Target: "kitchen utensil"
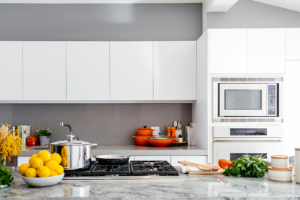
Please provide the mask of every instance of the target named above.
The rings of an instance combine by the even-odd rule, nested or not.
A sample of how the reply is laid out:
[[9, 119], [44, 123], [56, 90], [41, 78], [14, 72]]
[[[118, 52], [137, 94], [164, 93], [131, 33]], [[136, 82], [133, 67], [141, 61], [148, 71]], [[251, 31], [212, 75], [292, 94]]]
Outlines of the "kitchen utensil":
[[161, 137], [155, 137], [147, 138], [147, 140], [151, 145], [161, 147], [165, 147], [169, 145], [173, 142], [174, 138], [159, 136]]
[[[178, 136], [181, 135], [182, 135], [182, 130], [175, 130], [175, 137], [178, 138], [180, 137]], [[178, 142], [178, 139], [177, 138], [177, 142]]]
[[268, 169], [268, 177], [270, 180], [281, 181], [292, 181], [292, 172], [293, 168], [292, 167], [284, 169], [285, 168], [276, 168], [269, 166]]
[[63, 174], [59, 175], [50, 177], [46, 177], [42, 178], [38, 177], [35, 178], [22, 176], [22, 178], [26, 184], [30, 185], [31, 186], [41, 187], [42, 186], [49, 186], [54, 185], [60, 182], [63, 178], [65, 174]]
[[148, 145], [149, 144], [147, 139], [153, 136], [131, 136], [136, 139], [135, 140], [136, 145]]
[[171, 127], [167, 127], [167, 136], [170, 137], [171, 137]]
[[284, 155], [275, 155], [271, 156], [271, 166], [274, 168], [289, 168], [289, 163], [288, 156]]
[[122, 155], [97, 155], [96, 157], [95, 155], [97, 162], [98, 160], [98, 164], [105, 165], [121, 165], [128, 164], [128, 163], [130, 156]]
[[138, 136], [152, 136], [153, 132], [155, 129], [151, 129], [146, 127], [148, 126], [143, 126], [144, 128], [137, 129], [134, 131], [137, 131]]
[[191, 171], [187, 173], [190, 175], [210, 175], [223, 174], [225, 171], [225, 169], [220, 168], [219, 170], [215, 171], [197, 171], [199, 172], [195, 171]]
[[176, 139], [175, 132], [176, 128], [174, 127], [172, 127], [171, 131], [172, 129], [172, 136], [170, 137], [174, 138], [173, 141], [173, 142], [177, 142], [176, 141], [175, 137]]
[[214, 170], [212, 171], [217, 171], [221, 168], [219, 166], [215, 165], [203, 165], [195, 163], [184, 161], [179, 161], [177, 162], [185, 165], [187, 165], [197, 167], [202, 170], [205, 171]]
[[182, 124], [183, 123], [179, 120], [178, 119], [177, 126], [177, 130], [181, 130]]
[[173, 126], [176, 127], [178, 126], [177, 121], [174, 121]]

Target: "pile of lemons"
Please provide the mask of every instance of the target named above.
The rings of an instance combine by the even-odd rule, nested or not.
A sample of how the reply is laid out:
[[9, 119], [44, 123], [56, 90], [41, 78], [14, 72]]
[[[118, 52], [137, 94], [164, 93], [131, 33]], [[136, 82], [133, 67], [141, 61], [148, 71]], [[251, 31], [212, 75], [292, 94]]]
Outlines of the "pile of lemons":
[[19, 172], [22, 176], [29, 177], [50, 177], [59, 175], [64, 173], [64, 168], [60, 165], [62, 161], [62, 160], [61, 156], [57, 153], [50, 154], [47, 150], [43, 150], [41, 151], [40, 151], [36, 154], [32, 155], [30, 159], [29, 160], [29, 164], [27, 163], [22, 164], [19, 168]]

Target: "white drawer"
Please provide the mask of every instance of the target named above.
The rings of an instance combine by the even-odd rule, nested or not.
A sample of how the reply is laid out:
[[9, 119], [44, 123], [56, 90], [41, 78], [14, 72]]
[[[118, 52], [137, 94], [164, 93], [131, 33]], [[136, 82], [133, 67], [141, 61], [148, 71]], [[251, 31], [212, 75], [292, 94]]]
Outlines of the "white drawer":
[[135, 160], [168, 160], [166, 161], [170, 162], [170, 156], [135, 156]]
[[207, 156], [171, 156], [171, 165], [175, 166], [179, 166], [180, 164], [179, 165], [178, 161], [185, 161], [192, 162], [200, 164], [204, 164], [207, 163]]

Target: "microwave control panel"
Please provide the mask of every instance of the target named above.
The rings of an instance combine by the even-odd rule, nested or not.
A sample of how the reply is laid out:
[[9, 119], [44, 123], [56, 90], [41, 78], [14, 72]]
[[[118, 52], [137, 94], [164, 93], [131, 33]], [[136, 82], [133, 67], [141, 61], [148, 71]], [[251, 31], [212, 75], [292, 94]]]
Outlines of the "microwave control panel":
[[276, 92], [276, 85], [274, 84], [270, 85], [268, 85], [268, 116], [276, 116], [276, 95], [277, 97]]
[[230, 128], [230, 135], [233, 136], [255, 136], [259, 135], [266, 136], [267, 134], [267, 129], [265, 128]]

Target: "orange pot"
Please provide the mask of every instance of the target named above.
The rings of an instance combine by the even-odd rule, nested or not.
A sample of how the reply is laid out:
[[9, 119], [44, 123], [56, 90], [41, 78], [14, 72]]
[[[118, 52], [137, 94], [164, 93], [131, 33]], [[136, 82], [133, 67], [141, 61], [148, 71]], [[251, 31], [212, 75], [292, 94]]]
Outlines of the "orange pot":
[[152, 136], [154, 129], [146, 128], [148, 126], [142, 126], [145, 128], [135, 129], [137, 130], [134, 130], [138, 132], [138, 136]]
[[149, 144], [147, 140], [147, 139], [151, 137], [152, 136], [133, 136], [131, 137], [135, 138], [135, 143], [138, 145], [148, 145]]
[[169, 145], [173, 142], [174, 139], [178, 139], [177, 138], [173, 138], [167, 139], [168, 138], [164, 139], [166, 138], [154, 139], [156, 138], [152, 139], [148, 138], [147, 140], [151, 145], [161, 147], [165, 147]]

